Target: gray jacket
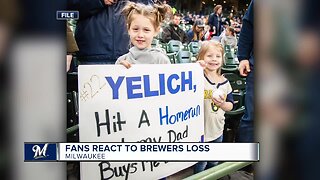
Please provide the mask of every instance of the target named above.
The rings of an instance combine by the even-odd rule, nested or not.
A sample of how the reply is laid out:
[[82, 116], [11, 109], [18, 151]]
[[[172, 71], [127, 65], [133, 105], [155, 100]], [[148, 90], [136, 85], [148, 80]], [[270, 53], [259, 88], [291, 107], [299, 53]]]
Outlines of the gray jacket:
[[134, 46], [135, 47], [133, 47], [129, 49], [129, 53], [125, 54], [118, 58], [115, 64], [120, 64], [120, 61], [123, 60], [127, 60], [129, 63], [134, 64], [170, 64], [170, 61], [167, 55], [161, 50], [163, 49], [155, 48], [148, 48], [141, 50]]

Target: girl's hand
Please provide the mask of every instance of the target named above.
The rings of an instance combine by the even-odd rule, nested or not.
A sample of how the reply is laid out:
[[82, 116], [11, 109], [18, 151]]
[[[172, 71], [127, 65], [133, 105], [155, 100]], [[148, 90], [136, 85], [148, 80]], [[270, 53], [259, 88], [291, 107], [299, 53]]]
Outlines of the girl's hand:
[[130, 63], [126, 60], [122, 60], [121, 59], [120, 64], [124, 66], [128, 69], [131, 68], [131, 63]]
[[199, 63], [202, 68], [205, 69], [207, 65], [207, 63], [203, 60], [198, 60], [197, 63]]
[[223, 95], [219, 95], [219, 98], [215, 97], [212, 98], [213, 101], [215, 105], [219, 106], [220, 107], [225, 103], [224, 96]]

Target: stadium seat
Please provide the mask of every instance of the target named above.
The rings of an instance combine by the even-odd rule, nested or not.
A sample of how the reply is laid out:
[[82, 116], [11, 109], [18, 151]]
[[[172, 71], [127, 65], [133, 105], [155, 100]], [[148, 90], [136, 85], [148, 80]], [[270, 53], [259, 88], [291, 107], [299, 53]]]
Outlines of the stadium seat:
[[187, 25], [186, 24], [185, 29], [186, 32], [190, 30], [191, 28], [192, 30], [192, 25]]
[[160, 47], [159, 42], [159, 40], [154, 38], [152, 41], [152, 42], [151, 46], [154, 47]]
[[200, 47], [199, 49], [199, 43], [197, 42], [190, 42], [188, 46], [190, 52], [192, 53], [194, 57], [198, 55]]
[[76, 72], [70, 72], [72, 73], [67, 73], [67, 92], [71, 92], [73, 91], [78, 92], [78, 73]]
[[235, 65], [239, 64], [235, 61], [235, 57], [234, 50], [230, 45], [225, 45], [224, 47], [224, 51], [225, 65]]
[[222, 73], [238, 73], [238, 65], [223, 65], [222, 68]]
[[243, 99], [244, 93], [242, 92], [238, 92], [240, 93], [233, 93], [234, 103], [233, 110], [229, 111], [225, 113], [225, 122], [223, 136], [223, 142], [235, 142], [235, 140], [237, 132], [240, 122], [242, 116], [243, 116], [245, 108], [243, 103]]
[[[79, 113], [78, 97], [78, 93], [74, 91], [67, 93], [67, 128], [70, 129], [75, 129], [71, 127], [75, 127], [78, 125]], [[69, 132], [67, 138], [69, 142], [77, 142], [78, 140], [78, 133], [76, 130], [72, 131], [68, 131], [67, 129], [67, 132]]]
[[183, 46], [181, 42], [176, 40], [170, 40], [167, 44], [167, 53], [176, 53], [183, 48]]
[[165, 43], [159, 42], [159, 47], [164, 49], [166, 53], [167, 49], [167, 44]]
[[176, 61], [176, 63], [191, 63], [192, 53], [188, 51], [185, 51], [181, 50], [179, 51], [178, 51], [175, 57]]
[[223, 73], [224, 77], [229, 80], [231, 86], [233, 90], [233, 92], [244, 92], [245, 90], [245, 79], [241, 77], [237, 74], [233, 73]]

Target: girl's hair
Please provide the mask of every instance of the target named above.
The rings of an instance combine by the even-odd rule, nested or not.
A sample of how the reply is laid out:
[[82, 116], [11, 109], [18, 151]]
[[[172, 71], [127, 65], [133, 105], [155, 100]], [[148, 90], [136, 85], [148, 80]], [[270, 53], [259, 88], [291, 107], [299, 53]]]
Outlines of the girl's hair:
[[156, 29], [161, 26], [160, 25], [160, 24], [165, 18], [166, 13], [171, 12], [171, 8], [169, 5], [165, 4], [157, 5], [159, 4], [150, 5], [146, 5], [144, 4], [131, 2], [129, 1], [123, 9], [122, 12], [124, 15], [126, 19], [127, 27], [129, 29], [131, 24], [133, 20], [132, 16], [135, 14], [142, 15], [148, 18], [153, 24], [155, 29]]
[[235, 36], [235, 32], [234, 28], [229, 26], [228, 28], [227, 26], [228, 32], [229, 30], [232, 35], [233, 36]]
[[[202, 41], [201, 49], [200, 47], [199, 53], [197, 57], [197, 60], [204, 60], [204, 57], [206, 53], [207, 53], [210, 48], [214, 48], [221, 52], [222, 56], [222, 66], [224, 63], [224, 49], [221, 43], [216, 41], [204, 41], [203, 43]], [[221, 74], [221, 66], [217, 71], [218, 74]]]
[[214, 8], [214, 13], [216, 14], [219, 9], [222, 8], [222, 5], [216, 5]]

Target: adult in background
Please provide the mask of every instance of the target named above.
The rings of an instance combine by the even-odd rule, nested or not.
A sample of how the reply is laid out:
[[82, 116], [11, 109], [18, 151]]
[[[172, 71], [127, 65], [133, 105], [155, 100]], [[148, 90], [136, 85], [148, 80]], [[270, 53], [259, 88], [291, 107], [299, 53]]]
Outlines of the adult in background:
[[177, 40], [182, 42], [183, 43], [188, 43], [189, 41], [189, 40], [186, 33], [182, 30], [179, 26], [181, 19], [182, 16], [180, 14], [176, 13], [177, 14], [174, 14], [172, 21], [169, 25], [164, 28], [162, 34], [161, 41], [167, 43], [171, 40]]
[[195, 42], [199, 41], [203, 41], [204, 39], [204, 29], [205, 25], [201, 19], [197, 19], [194, 24], [192, 28], [188, 31], [187, 35], [189, 39], [189, 41], [195, 41]]
[[240, 125], [238, 133], [237, 142], [254, 142], [254, 135], [253, 131], [254, 125], [254, 119], [253, 115], [254, 111], [253, 101], [254, 89], [254, 56], [253, 49], [254, 43], [253, 39], [254, 33], [253, 28], [254, 30], [254, 21], [253, 17], [254, 11], [253, 13], [254, 0], [252, 0], [250, 4], [246, 13], [243, 18], [243, 23], [239, 38], [238, 49], [238, 53], [237, 55], [240, 62], [239, 67], [240, 75], [246, 76], [246, 86], [245, 107], [245, 111], [240, 123]]
[[[75, 37], [79, 50], [76, 55], [80, 65], [83, 64], [114, 64], [118, 57], [128, 52], [129, 46], [129, 38], [124, 18], [121, 12], [128, 1], [126, 0], [68, 0], [68, 10], [78, 10], [80, 15], [75, 32]], [[133, 2], [138, 2], [146, 4], [152, 3], [152, 0], [136, 0]]]
[[188, 12], [186, 16], [184, 18], [186, 25], [193, 25], [194, 23], [192, 14], [189, 12]]
[[232, 26], [232, 24], [234, 20], [233, 13], [230, 13], [228, 17], [226, 18], [225, 22], [229, 23], [228, 24], [228, 26]]
[[214, 12], [209, 16], [208, 23], [212, 29], [215, 29], [215, 33], [214, 36], [218, 36], [220, 35], [222, 31], [222, 26], [221, 28], [222, 22], [221, 16], [222, 12], [222, 5], [216, 5], [214, 8]]

